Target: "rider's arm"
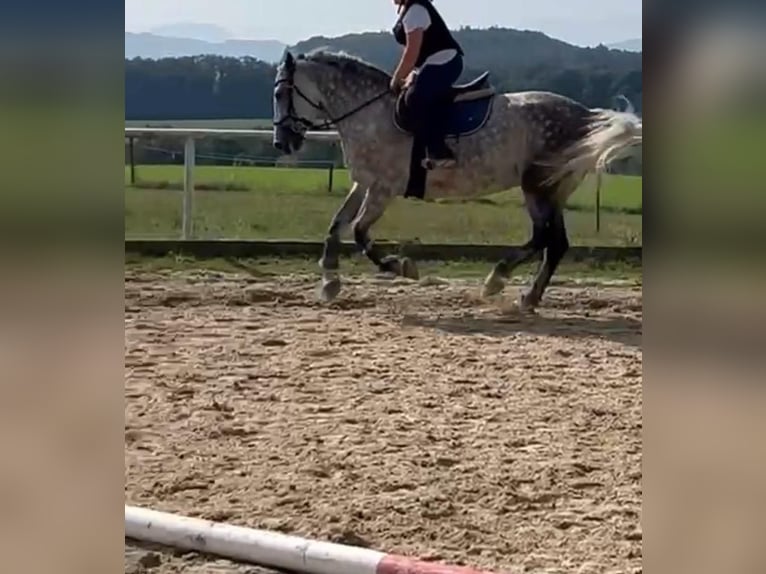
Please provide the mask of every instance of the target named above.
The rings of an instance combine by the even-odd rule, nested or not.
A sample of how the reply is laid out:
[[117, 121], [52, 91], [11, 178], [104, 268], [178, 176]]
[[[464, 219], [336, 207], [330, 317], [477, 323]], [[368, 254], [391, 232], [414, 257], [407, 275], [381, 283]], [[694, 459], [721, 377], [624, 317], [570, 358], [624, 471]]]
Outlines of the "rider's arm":
[[406, 46], [393, 77], [393, 81], [398, 84], [402, 82], [410, 73], [413, 70], [422, 46], [425, 31], [431, 24], [430, 16], [425, 8], [417, 4], [410, 7], [403, 18], [403, 23], [407, 37]]
[[407, 77], [414, 67], [422, 45], [424, 31], [421, 27], [407, 33], [407, 39], [406, 46], [402, 55], [399, 63], [394, 74], [394, 79], [397, 83], [401, 83]]

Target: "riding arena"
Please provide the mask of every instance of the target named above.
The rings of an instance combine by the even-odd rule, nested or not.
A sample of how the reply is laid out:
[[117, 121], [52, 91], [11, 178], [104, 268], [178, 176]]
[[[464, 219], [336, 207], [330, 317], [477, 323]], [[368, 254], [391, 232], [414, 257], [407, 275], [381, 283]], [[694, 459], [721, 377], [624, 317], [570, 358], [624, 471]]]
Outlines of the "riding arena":
[[[642, 423], [642, 282], [568, 273], [557, 265], [572, 254], [564, 225], [564, 204], [588, 173], [602, 171], [618, 152], [641, 141], [641, 121], [629, 112], [592, 111], [554, 95], [499, 94], [483, 76], [479, 98], [495, 98], [489, 118], [456, 146], [460, 164], [455, 176], [430, 171], [428, 193], [437, 198], [459, 197], [487, 178], [523, 188], [529, 217], [530, 241], [487, 263], [482, 275], [441, 272], [449, 262], [385, 253], [369, 233], [410, 173], [409, 154], [401, 151], [402, 130], [393, 125], [396, 99], [383, 96], [338, 127], [354, 185], [328, 225], [328, 237], [316, 246], [311, 268], [279, 267], [280, 273], [251, 267], [126, 265], [125, 277], [125, 436], [126, 572], [365, 574], [491, 573], [588, 574], [641, 573]], [[299, 147], [318, 110], [298, 102], [297, 89], [332, 112], [354, 108], [349, 86], [359, 84], [358, 97], [371, 100], [385, 82], [358, 61], [322, 54], [290, 59], [275, 79], [275, 90], [284, 89], [284, 111], [274, 113], [288, 148]], [[530, 134], [526, 148], [499, 142], [508, 130]], [[350, 246], [368, 269], [357, 273], [339, 271], [352, 262], [343, 249]], [[367, 148], [366, 133], [376, 133], [380, 152]], [[519, 267], [539, 258], [536, 276]], [[489, 109], [468, 99], [464, 110]], [[536, 168], [525, 168], [538, 152], [543, 159]]]

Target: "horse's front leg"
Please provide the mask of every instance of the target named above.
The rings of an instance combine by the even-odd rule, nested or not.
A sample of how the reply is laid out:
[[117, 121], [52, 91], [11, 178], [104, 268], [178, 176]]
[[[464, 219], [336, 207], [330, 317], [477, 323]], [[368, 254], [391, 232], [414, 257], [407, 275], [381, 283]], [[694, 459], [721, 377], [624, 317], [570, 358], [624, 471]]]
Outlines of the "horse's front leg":
[[365, 188], [354, 182], [342, 205], [334, 216], [325, 239], [323, 253], [319, 261], [319, 265], [322, 271], [322, 282], [319, 295], [322, 300], [328, 302], [334, 299], [340, 293], [341, 287], [339, 272], [339, 258], [341, 242], [341, 235], [358, 213], [363, 202], [365, 194]]
[[419, 279], [419, 274], [415, 263], [406, 257], [401, 259], [394, 255], [383, 255], [370, 236], [369, 230], [382, 216], [395, 195], [379, 185], [372, 185], [367, 191], [361, 208], [353, 224], [353, 232], [355, 241], [360, 250], [383, 272], [387, 272], [412, 279]]

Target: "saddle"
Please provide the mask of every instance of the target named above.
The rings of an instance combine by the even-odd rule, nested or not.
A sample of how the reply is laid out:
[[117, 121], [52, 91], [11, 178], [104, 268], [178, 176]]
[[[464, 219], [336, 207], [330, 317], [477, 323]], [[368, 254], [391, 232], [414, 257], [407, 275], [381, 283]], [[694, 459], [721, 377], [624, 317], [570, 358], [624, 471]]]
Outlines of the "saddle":
[[[489, 80], [490, 72], [486, 71], [474, 79], [466, 83], [453, 85], [449, 94], [448, 110], [445, 115], [444, 131], [446, 138], [458, 138], [471, 135], [484, 127], [490, 116], [496, 91]], [[408, 186], [404, 196], [424, 199], [427, 173], [431, 167], [425, 159], [425, 145], [413, 138]], [[413, 118], [406, 104], [406, 89], [397, 96], [393, 120], [396, 127], [405, 134], [413, 135]]]
[[451, 91], [453, 102], [474, 100], [484, 98], [493, 95], [495, 91], [489, 80], [489, 71], [485, 71], [476, 78], [466, 83], [453, 85]]

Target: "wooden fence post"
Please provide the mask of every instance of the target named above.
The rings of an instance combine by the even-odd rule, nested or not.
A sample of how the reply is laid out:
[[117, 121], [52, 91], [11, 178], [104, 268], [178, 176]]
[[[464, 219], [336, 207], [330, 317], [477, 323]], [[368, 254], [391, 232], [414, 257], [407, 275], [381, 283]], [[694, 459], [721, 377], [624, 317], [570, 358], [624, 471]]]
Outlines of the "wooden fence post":
[[136, 182], [135, 173], [134, 143], [135, 137], [131, 136], [129, 138], [129, 152], [130, 174], [130, 182], [131, 186], [134, 186]]
[[600, 231], [600, 196], [602, 180], [602, 174], [599, 172], [597, 176], [596, 199], [596, 232], [599, 233]]

